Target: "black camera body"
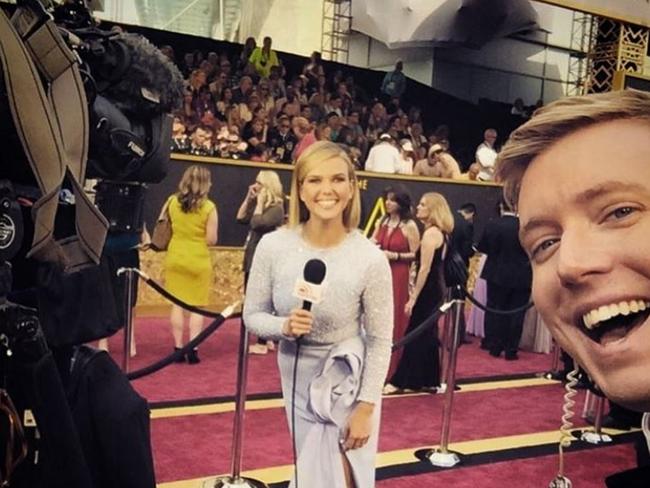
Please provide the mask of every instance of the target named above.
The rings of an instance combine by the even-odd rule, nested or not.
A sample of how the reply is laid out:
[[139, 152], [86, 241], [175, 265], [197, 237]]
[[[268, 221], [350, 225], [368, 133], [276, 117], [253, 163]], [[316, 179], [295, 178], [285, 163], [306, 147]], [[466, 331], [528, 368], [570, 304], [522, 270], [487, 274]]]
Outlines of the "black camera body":
[[[83, 62], [82, 66], [89, 105], [90, 131], [90, 143], [86, 176], [103, 182], [95, 188], [97, 193], [96, 203], [109, 222], [111, 231], [124, 232], [138, 232], [142, 230], [144, 197], [138, 200], [139, 207], [134, 210], [133, 201], [116, 199], [116, 195], [145, 194], [147, 184], [160, 182], [167, 174], [171, 148], [172, 118], [170, 113], [181, 101], [183, 84], [182, 75], [175, 65], [144, 37], [134, 34], [100, 30], [93, 26], [78, 26], [85, 16], [77, 10], [72, 16], [70, 6], [62, 6], [55, 18], [72, 27], [70, 33], [82, 41], [73, 46]], [[140, 191], [133, 189], [137, 185], [141, 186]], [[61, 11], [68, 14], [68, 21]]]
[[[4, 12], [14, 7], [3, 5], [0, 15], [0, 132], [4, 138], [0, 159], [0, 374], [13, 405], [2, 411], [11, 421], [0, 425], [0, 437], [9, 431], [17, 443], [0, 446], [0, 456], [9, 462], [0, 475], [3, 486], [46, 486], [89, 487], [155, 487], [146, 401], [136, 394], [119, 368], [106, 353], [90, 353], [88, 361], [79, 361], [78, 345], [111, 335], [124, 325], [124, 280], [115, 275], [124, 260], [138, 255], [129, 239], [140, 233], [146, 185], [158, 182], [167, 174], [171, 141], [171, 109], [181, 100], [182, 80], [179, 70], [142, 36], [98, 30], [84, 0], [69, 0], [48, 13], [43, 6], [46, 0], [19, 0], [10, 21]], [[20, 429], [28, 409], [39, 429]], [[85, 179], [97, 179], [94, 203]]]
[[[102, 191], [112, 184], [146, 185], [160, 182], [167, 174], [171, 149], [172, 111], [179, 106], [182, 99], [183, 81], [182, 75], [176, 66], [144, 37], [136, 34], [98, 28], [84, 0], [67, 1], [47, 13], [40, 0], [18, 0], [18, 8], [32, 11], [44, 21], [52, 16], [61, 35], [70, 50], [77, 57], [88, 109], [88, 154], [83, 177], [107, 182], [97, 191]], [[26, 186], [36, 186], [36, 176], [31, 169], [12, 117], [0, 117], [0, 130], [3, 135], [3, 154], [4, 164], [0, 165], [0, 178]], [[111, 223], [111, 230], [142, 229], [143, 222], [119, 222], [122, 215], [132, 215], [123, 208], [115, 208], [113, 199], [100, 198], [98, 207]], [[0, 112], [9, 113], [9, 89], [0, 75]], [[103, 204], [107, 200], [111, 201], [110, 207]]]
[[171, 111], [178, 106], [182, 95], [182, 76], [174, 64], [144, 37], [134, 34], [99, 30], [93, 26], [69, 31], [82, 42], [72, 46], [83, 61], [82, 67], [90, 111], [90, 147], [87, 174], [89, 178], [146, 183], [157, 183], [166, 175], [171, 145]]
[[6, 302], [0, 306], [0, 353], [11, 356], [15, 356], [24, 361], [35, 361], [42, 357], [48, 350], [48, 346], [44, 335], [41, 329], [37, 311], [34, 309], [11, 303]]
[[[81, 82], [78, 86], [85, 104], [86, 121], [79, 121], [79, 128], [86, 127], [86, 134], [72, 137], [87, 138], [87, 156], [74, 184], [69, 171], [58, 192], [48, 197], [42, 186], [43, 172], [39, 174], [28, 154], [30, 149], [15, 122], [15, 95], [20, 87], [7, 82], [9, 71], [0, 66], [0, 110], [6, 115], [0, 118], [0, 131], [3, 135], [0, 171], [0, 263], [10, 263], [19, 288], [0, 273], [0, 296], [38, 309], [48, 341], [52, 346], [74, 345], [108, 335], [123, 325], [120, 286], [113, 270], [126, 251], [138, 253], [131, 246], [143, 228], [143, 209], [148, 185], [160, 182], [167, 174], [171, 149], [172, 111], [182, 101], [183, 79], [179, 69], [143, 36], [98, 28], [84, 0], [67, 1], [47, 12], [44, 0], [19, 0], [11, 21], [40, 75], [41, 84], [46, 92], [52, 89], [53, 80], [42, 72], [48, 61], [26, 45], [32, 32], [49, 22], [53, 27], [53, 38], [60, 39], [70, 63], [77, 64]], [[108, 221], [107, 245], [93, 256], [96, 265], [65, 270], [56, 255], [30, 255], [37, 243], [38, 215], [35, 207], [46, 198], [58, 201], [52, 236], [63, 248], [79, 228], [79, 192], [86, 178], [94, 180], [94, 205]], [[19, 124], [47, 125], [47, 120], [28, 119]], [[82, 307], [77, 301], [86, 296], [90, 305]], [[85, 317], [74, 310], [85, 308]], [[83, 247], [86, 234], [79, 239]], [[65, 99], [57, 106], [65, 108]], [[31, 28], [20, 29], [31, 22]]]

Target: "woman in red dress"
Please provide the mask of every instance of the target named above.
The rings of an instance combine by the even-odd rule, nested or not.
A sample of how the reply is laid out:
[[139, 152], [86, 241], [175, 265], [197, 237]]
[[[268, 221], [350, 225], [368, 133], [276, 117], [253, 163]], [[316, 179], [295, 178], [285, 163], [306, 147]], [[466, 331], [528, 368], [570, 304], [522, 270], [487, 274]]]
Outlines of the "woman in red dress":
[[[400, 340], [403, 336], [408, 324], [408, 318], [405, 313], [405, 305], [409, 298], [409, 286], [410, 266], [414, 259], [420, 244], [420, 235], [419, 230], [412, 216], [411, 197], [404, 187], [393, 188], [389, 187], [384, 190], [386, 214], [378, 223], [373, 234], [372, 239], [384, 252], [389, 261], [392, 274], [394, 305], [394, 323], [393, 342]], [[401, 349], [393, 353], [387, 377], [390, 378], [398, 364], [401, 356]]]

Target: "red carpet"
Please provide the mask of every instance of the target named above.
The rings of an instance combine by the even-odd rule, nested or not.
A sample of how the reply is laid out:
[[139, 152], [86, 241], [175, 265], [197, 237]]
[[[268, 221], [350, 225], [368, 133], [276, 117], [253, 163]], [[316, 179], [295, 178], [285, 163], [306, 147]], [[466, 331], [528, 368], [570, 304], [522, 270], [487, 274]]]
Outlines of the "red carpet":
[[[529, 434], [556, 430], [560, 423], [563, 390], [560, 384], [555, 385], [463, 392], [455, 396], [451, 432], [451, 442], [487, 439], [510, 435]], [[229, 472], [233, 412], [218, 414], [186, 416], [152, 420], [152, 443], [158, 483], [202, 477]], [[159, 372], [134, 382], [135, 388], [151, 402], [193, 400], [203, 398], [231, 396], [235, 393], [235, 369], [239, 335], [239, 319], [231, 319], [200, 347], [201, 365], [174, 364]], [[377, 476], [391, 476], [377, 483], [378, 487], [454, 486], [460, 488], [495, 488], [504, 486], [547, 487], [557, 468], [557, 456], [518, 451], [524, 459], [460, 467], [449, 471], [425, 472], [402, 477], [402, 466], [381, 469]], [[439, 443], [443, 398], [441, 394], [384, 398], [379, 452], [416, 448]], [[243, 470], [291, 464], [292, 458], [290, 440], [283, 408], [247, 411], [245, 425]], [[602, 487], [604, 476], [634, 466], [634, 453], [630, 443], [567, 454], [567, 471], [576, 488]], [[550, 356], [521, 352], [519, 361], [509, 362], [491, 357], [478, 347], [478, 338], [473, 344], [463, 346], [459, 351], [458, 379], [545, 372], [550, 366]], [[136, 335], [138, 355], [131, 360], [131, 371], [149, 364], [172, 352], [172, 339], [167, 318], [145, 318], [137, 320]], [[248, 393], [278, 393], [280, 389], [275, 353], [264, 356], [250, 356]], [[109, 341], [116, 361], [121, 362], [122, 333]], [[581, 412], [584, 394], [580, 393], [575, 410]], [[412, 466], [422, 467], [413, 455]], [[574, 423], [584, 425], [577, 417]]]
[[[377, 488], [409, 488], [436, 487], [471, 488], [502, 488], [506, 487], [527, 488], [546, 488], [557, 472], [557, 455], [549, 455], [506, 462], [489, 464], [464, 468], [460, 466], [450, 470], [412, 476], [387, 479], [377, 483]], [[634, 467], [634, 449], [629, 445], [618, 445], [591, 450], [568, 453], [565, 460], [566, 474], [575, 488], [604, 488], [604, 477], [613, 473]]]
[[[182, 400], [235, 395], [236, 362], [239, 345], [239, 319], [230, 319], [199, 348], [202, 361], [199, 365], [174, 364], [150, 376], [134, 381], [135, 388], [151, 402]], [[490, 376], [541, 372], [550, 368], [550, 355], [521, 352], [519, 361], [507, 361], [490, 357], [486, 352], [479, 349], [477, 338], [473, 338], [473, 344], [462, 346], [459, 351], [457, 374], [458, 379]], [[134, 370], [154, 362], [172, 352], [173, 344], [168, 318], [136, 318], [136, 332], [137, 356], [131, 359], [130, 370]], [[247, 393], [278, 393], [280, 389], [275, 352], [262, 356], [250, 356]], [[123, 346], [122, 331], [109, 340], [111, 352], [116, 361], [121, 365]]]
[[[558, 385], [464, 393], [455, 396], [451, 432], [451, 442], [463, 441], [553, 430], [559, 427], [563, 389]], [[183, 479], [225, 472], [229, 469], [233, 413], [158, 419], [152, 421], [152, 439], [155, 449], [156, 471], [159, 481]], [[379, 450], [383, 452], [439, 443], [443, 398], [442, 394], [388, 398], [384, 399]], [[246, 428], [244, 444], [244, 470], [292, 463], [291, 445], [284, 409], [275, 409], [248, 411], [246, 415]], [[504, 415], [504, 411], [516, 414]]]

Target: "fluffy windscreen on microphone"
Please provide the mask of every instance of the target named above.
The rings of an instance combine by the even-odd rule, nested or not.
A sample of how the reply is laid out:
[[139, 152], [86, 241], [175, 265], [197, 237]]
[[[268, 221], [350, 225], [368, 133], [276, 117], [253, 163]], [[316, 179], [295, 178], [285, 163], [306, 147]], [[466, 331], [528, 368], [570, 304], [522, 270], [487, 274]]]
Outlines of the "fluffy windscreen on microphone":
[[322, 283], [325, 277], [326, 273], [326, 265], [322, 260], [318, 259], [311, 259], [304, 265], [303, 276], [305, 281], [318, 285]]
[[73, 31], [88, 44], [82, 51], [82, 57], [90, 66], [98, 92], [113, 103], [128, 116], [146, 120], [161, 113], [168, 113], [180, 106], [183, 94], [183, 78], [178, 68], [157, 48], [141, 35], [129, 33], [107, 33], [93, 29]]

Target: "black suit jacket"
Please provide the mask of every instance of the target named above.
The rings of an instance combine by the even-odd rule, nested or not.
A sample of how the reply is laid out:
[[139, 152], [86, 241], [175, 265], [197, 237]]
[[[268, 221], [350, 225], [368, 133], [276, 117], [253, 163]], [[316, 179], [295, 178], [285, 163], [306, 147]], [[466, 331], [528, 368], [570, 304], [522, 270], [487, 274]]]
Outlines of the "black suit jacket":
[[450, 241], [451, 247], [457, 251], [467, 266], [470, 258], [474, 253], [473, 248], [473, 225], [469, 222], [460, 214], [457, 211], [454, 215], [454, 228], [451, 235]]
[[646, 467], [637, 468], [626, 471], [607, 477], [605, 481], [608, 488], [647, 488], [650, 481], [650, 466], [644, 466]]
[[150, 424], [148, 403], [133, 388], [125, 375], [106, 352], [96, 350], [82, 345], [76, 355], [68, 389], [69, 402], [84, 452], [94, 483], [85, 486], [96, 488], [155, 488], [156, 484], [150, 440]]
[[491, 221], [487, 224], [478, 246], [480, 252], [487, 254], [487, 259], [482, 272], [481, 277], [488, 281], [493, 282], [503, 287], [526, 289], [531, 288], [532, 274], [529, 259], [519, 242], [518, 234], [519, 228], [519, 219], [512, 215], [504, 215], [499, 218]]

